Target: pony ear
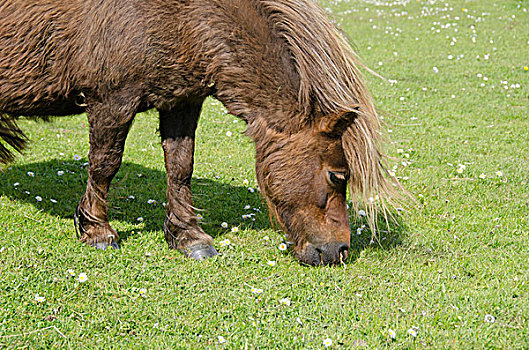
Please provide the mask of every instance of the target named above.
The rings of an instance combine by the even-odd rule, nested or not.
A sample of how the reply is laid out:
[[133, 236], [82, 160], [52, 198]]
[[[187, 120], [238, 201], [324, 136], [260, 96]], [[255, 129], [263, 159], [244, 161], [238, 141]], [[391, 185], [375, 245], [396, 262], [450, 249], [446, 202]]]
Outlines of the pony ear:
[[357, 116], [357, 111], [349, 111], [347, 112], [333, 115], [321, 118], [319, 125], [320, 132], [330, 135], [335, 136], [341, 136], [349, 126], [353, 123]]

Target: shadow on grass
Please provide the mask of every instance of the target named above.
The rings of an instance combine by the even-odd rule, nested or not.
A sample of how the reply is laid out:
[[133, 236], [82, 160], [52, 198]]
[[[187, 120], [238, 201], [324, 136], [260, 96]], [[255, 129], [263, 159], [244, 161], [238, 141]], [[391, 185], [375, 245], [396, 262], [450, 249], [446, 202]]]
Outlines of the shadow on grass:
[[[4, 170], [0, 177], [0, 194], [16, 200], [33, 204], [38, 209], [55, 216], [66, 219], [71, 219], [79, 200], [84, 193], [88, 175], [85, 160], [67, 162], [56, 159], [50, 161], [21, 165], [14, 165]], [[141, 226], [141, 231], [162, 231], [165, 214], [163, 204], [166, 200], [166, 173], [127, 162], [122, 164], [120, 170], [113, 181], [109, 193], [109, 215], [111, 221], [115, 220]], [[249, 193], [248, 188], [201, 178], [192, 178], [192, 189], [194, 206], [202, 209], [196, 210], [204, 217], [199, 223], [207, 233], [214, 237], [226, 231], [220, 227], [222, 222], [228, 223], [229, 227], [238, 226], [242, 229], [251, 228], [259, 230], [271, 228], [268, 217], [258, 193]], [[120, 233], [121, 240], [126, 239], [134, 229]], [[250, 219], [243, 219], [242, 214], [254, 214]], [[244, 209], [248, 204], [251, 209]], [[138, 221], [141, 216], [142, 222]]]
[[[369, 228], [368, 229], [367, 221], [358, 219], [359, 220], [352, 220], [351, 242], [350, 247], [348, 261], [356, 261], [359, 257], [362, 251], [369, 247], [373, 249], [390, 250], [398, 246], [402, 245], [408, 231], [407, 227], [398, 214], [393, 214], [392, 219], [386, 221], [383, 216], [378, 216], [376, 224], [379, 229], [374, 236]], [[359, 236], [356, 231], [356, 227], [361, 227], [364, 224], [366, 227]]]
[[[40, 210], [63, 219], [72, 219], [77, 203], [84, 193], [87, 179], [87, 160], [67, 161], [56, 159], [48, 161], [22, 165], [14, 165], [4, 170], [0, 177], [0, 194], [16, 200], [32, 204]], [[109, 219], [140, 226], [119, 231], [121, 240], [125, 240], [137, 231], [162, 231], [165, 210], [162, 204], [166, 199], [166, 172], [148, 168], [133, 163], [125, 162], [121, 167], [112, 184], [109, 194]], [[227, 231], [219, 226], [225, 221], [230, 227], [238, 226], [242, 229], [251, 229], [262, 230], [271, 228], [266, 209], [257, 192], [252, 193], [245, 187], [202, 178], [192, 178], [192, 189], [194, 205], [203, 218], [200, 222], [201, 227], [214, 238]], [[406, 228], [396, 215], [397, 220], [388, 224], [380, 218], [377, 226], [381, 229], [375, 237], [366, 228], [361, 235], [356, 235], [356, 229], [366, 222], [352, 220], [352, 234], [348, 262], [352, 263], [358, 259], [362, 251], [369, 247], [376, 249], [389, 250], [402, 244]], [[243, 219], [242, 214], [255, 214], [249, 219]], [[250, 209], [243, 208], [250, 205]], [[137, 220], [142, 217], [141, 223]]]

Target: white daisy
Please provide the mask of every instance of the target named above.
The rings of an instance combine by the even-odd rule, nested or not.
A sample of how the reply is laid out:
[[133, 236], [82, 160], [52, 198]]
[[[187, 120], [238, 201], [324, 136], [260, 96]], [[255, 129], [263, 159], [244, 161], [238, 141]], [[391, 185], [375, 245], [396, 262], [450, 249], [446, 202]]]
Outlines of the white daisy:
[[81, 283], [83, 283], [87, 281], [88, 279], [87, 275], [85, 274], [87, 273], [80, 273], [78, 277], [78, 281]]
[[287, 306], [290, 306], [291, 305], [291, 301], [287, 298], [283, 298], [279, 300], [280, 304]]
[[329, 338], [327, 338], [323, 340], [323, 343], [324, 347], [330, 347], [333, 343], [333, 341]]
[[494, 323], [496, 319], [493, 315], [488, 314], [486, 315], [485, 316], [484, 321], [488, 323]]
[[388, 332], [388, 334], [391, 339], [395, 339], [396, 337], [396, 333], [393, 329], [389, 329]]

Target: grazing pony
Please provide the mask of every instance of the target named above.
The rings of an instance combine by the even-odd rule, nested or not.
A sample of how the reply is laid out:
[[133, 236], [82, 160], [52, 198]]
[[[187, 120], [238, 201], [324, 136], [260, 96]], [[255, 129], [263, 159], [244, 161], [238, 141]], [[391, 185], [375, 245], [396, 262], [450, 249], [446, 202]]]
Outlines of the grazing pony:
[[19, 117], [40, 118], [88, 113], [90, 150], [87, 186], [75, 212], [75, 225], [81, 241], [101, 249], [117, 247], [118, 233], [109, 225], [107, 199], [109, 186], [121, 163], [126, 138], [136, 113], [156, 108], [159, 113], [159, 126], [167, 173], [167, 202], [164, 229], [167, 244], [198, 260], [216, 255], [212, 238], [199, 227], [193, 211], [190, 188], [192, 175], [195, 132], [204, 98], [213, 96], [222, 102], [229, 112], [247, 122], [247, 135], [255, 141], [257, 179], [271, 214], [289, 235], [298, 260], [311, 265], [339, 263], [347, 257], [350, 240], [350, 227], [346, 202], [347, 181], [356, 201], [386, 194], [392, 187], [386, 176], [377, 147], [379, 120], [357, 67], [354, 53], [320, 8], [310, 0], [5, 0], [0, 3], [0, 140], [0, 162], [13, 161], [11, 150], [22, 151], [26, 138], [15, 122]]

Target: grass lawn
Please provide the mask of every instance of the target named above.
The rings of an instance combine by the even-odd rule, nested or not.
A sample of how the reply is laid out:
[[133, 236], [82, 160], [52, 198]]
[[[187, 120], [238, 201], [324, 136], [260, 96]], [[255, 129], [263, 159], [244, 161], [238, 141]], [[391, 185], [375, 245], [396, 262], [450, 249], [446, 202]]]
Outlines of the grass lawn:
[[[253, 143], [241, 133], [246, 127], [213, 99], [207, 101], [200, 121], [193, 182], [194, 200], [200, 211], [202, 226], [214, 239], [220, 255], [205, 262], [190, 261], [166, 246], [162, 231], [165, 195], [165, 174], [155, 112], [138, 115], [128, 139], [123, 164], [110, 192], [111, 223], [123, 237], [120, 251], [97, 251], [76, 241], [72, 216], [87, 179], [88, 130], [86, 116], [56, 119], [53, 123], [21, 122], [31, 139], [31, 148], [0, 174], [0, 347], [70, 348], [324, 348], [324, 339], [331, 348], [529, 348], [529, 74], [529, 54], [529, 2], [512, 0], [336, 0], [319, 2], [330, 11], [338, 26], [348, 35], [365, 64], [388, 80], [367, 76], [375, 102], [384, 117], [390, 167], [417, 200], [401, 215], [401, 225], [390, 232], [380, 232], [374, 243], [366, 229], [357, 235], [357, 213], [352, 213], [352, 257], [344, 267], [302, 267], [291, 254], [277, 249], [285, 235], [272, 227], [258, 194], [247, 189], [256, 187]], [[78, 282], [79, 273], [87, 273], [87, 282]]]

